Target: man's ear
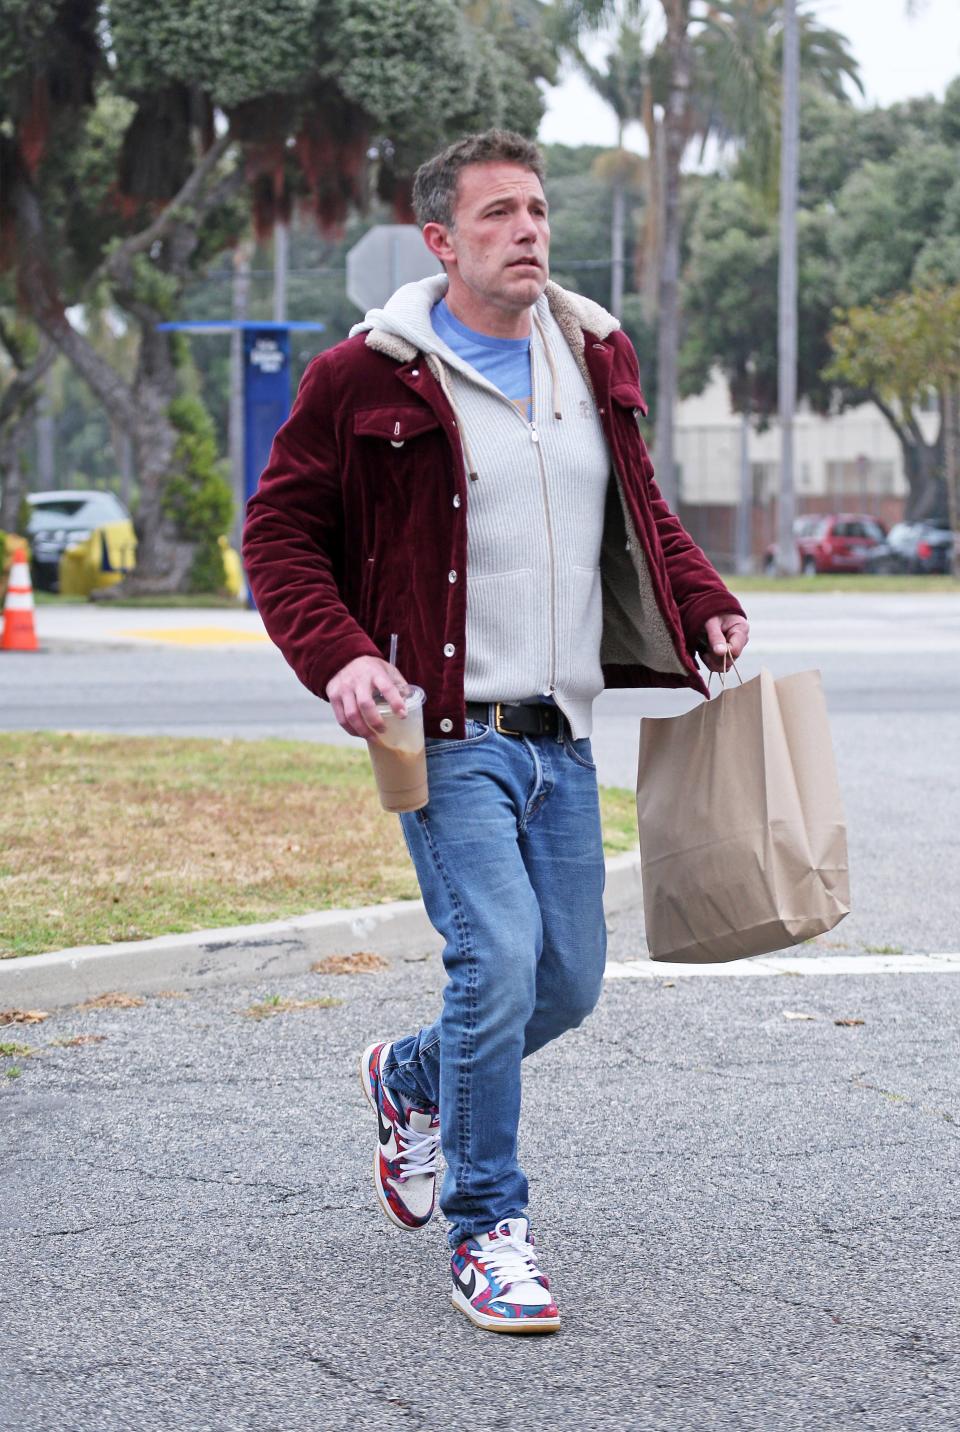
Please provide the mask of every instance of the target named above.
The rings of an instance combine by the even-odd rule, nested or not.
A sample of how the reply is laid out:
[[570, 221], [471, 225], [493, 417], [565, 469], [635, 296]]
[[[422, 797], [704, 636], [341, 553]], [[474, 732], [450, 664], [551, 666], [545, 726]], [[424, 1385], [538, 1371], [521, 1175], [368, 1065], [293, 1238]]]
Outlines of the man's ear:
[[455, 254], [449, 239], [447, 226], [433, 221], [425, 225], [422, 232], [425, 243], [432, 254], [439, 259], [444, 266], [455, 259]]

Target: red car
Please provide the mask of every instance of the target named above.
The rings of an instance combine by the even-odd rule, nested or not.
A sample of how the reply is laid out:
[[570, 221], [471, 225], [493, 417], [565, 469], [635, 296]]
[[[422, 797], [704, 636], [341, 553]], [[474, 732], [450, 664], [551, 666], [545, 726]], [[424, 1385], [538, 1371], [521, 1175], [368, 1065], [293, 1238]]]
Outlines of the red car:
[[[863, 573], [872, 550], [885, 540], [885, 529], [879, 521], [867, 515], [843, 513], [816, 518], [806, 517], [798, 519], [794, 528], [801, 571], [806, 575], [844, 573]], [[768, 571], [775, 566], [777, 548], [773, 547], [766, 552], [766, 564]]]

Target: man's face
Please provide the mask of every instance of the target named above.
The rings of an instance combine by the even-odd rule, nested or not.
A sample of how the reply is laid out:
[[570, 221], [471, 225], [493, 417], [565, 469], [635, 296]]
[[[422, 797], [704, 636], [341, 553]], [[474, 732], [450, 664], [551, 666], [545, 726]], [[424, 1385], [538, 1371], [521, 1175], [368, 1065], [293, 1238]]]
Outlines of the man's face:
[[452, 227], [425, 226], [435, 231], [436, 242], [429, 245], [446, 264], [452, 298], [461, 287], [471, 306], [488, 306], [516, 313], [531, 308], [545, 288], [549, 276], [548, 263], [550, 233], [547, 202], [539, 179], [531, 170], [516, 164], [500, 161], [466, 166], [459, 175]]

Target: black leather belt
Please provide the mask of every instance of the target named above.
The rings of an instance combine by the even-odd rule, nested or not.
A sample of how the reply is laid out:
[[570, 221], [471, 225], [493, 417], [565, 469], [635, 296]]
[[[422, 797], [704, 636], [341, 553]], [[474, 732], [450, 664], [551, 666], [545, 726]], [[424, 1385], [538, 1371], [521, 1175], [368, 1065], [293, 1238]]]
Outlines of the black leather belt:
[[564, 734], [565, 720], [562, 712], [555, 705], [539, 703], [509, 703], [503, 702], [489, 703], [467, 702], [465, 708], [466, 718], [493, 726], [498, 733], [512, 736], [529, 735], [533, 736], [546, 735], [558, 738]]

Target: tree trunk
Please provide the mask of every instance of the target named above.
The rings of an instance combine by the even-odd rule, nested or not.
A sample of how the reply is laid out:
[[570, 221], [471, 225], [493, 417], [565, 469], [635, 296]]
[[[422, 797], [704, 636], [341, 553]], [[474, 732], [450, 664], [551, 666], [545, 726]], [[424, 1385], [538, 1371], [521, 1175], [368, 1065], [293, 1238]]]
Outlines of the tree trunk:
[[21, 453], [29, 439], [35, 418], [33, 408], [28, 407], [6, 424], [0, 436], [0, 481], [2, 485], [2, 497], [0, 501], [0, 532], [9, 532], [24, 535], [19, 519], [19, 511], [26, 488]]
[[37, 399], [35, 421], [36, 461], [36, 486], [38, 490], [49, 490], [59, 486], [56, 475], [56, 429], [49, 383], [49, 370], [40, 383]]
[[[231, 543], [239, 551], [245, 510], [245, 458], [244, 365], [243, 332], [237, 329], [230, 336], [230, 386], [228, 440], [232, 492], [234, 500], [234, 523]], [[239, 322], [247, 321], [249, 308], [251, 243], [244, 239], [235, 247], [233, 259], [232, 302], [232, 320]]]
[[740, 477], [739, 501], [736, 521], [735, 570], [739, 575], [750, 574], [753, 570], [752, 542], [753, 538], [753, 489], [750, 456], [751, 415], [749, 403], [745, 403], [741, 418]]
[[623, 154], [623, 126], [621, 122], [618, 127], [618, 166], [613, 180], [612, 193], [611, 236], [611, 313], [619, 319], [622, 315], [624, 290], [625, 212], [625, 177], [619, 161]]
[[137, 300], [133, 260], [140, 254], [152, 254], [159, 246], [167, 275], [185, 282], [205, 215], [230, 198], [246, 183], [242, 164], [214, 184], [215, 169], [231, 140], [224, 133], [207, 149], [179, 193], [149, 227], [111, 252], [101, 271], [122, 306], [141, 324], [142, 337], [137, 374], [132, 383], [120, 375], [68, 320], [47, 255], [46, 235], [39, 199], [29, 183], [19, 180], [14, 191], [20, 288], [36, 324], [68, 359], [104, 406], [113, 428], [129, 435], [140, 492], [136, 523], [139, 541], [136, 571], [110, 593], [184, 591], [197, 544], [178, 537], [173, 521], [163, 512], [164, 491], [178, 436], [166, 413], [177, 387], [169, 334], [156, 332], [159, 315]]
[[195, 543], [178, 536], [175, 523], [164, 511], [165, 484], [173, 467], [177, 433], [168, 416], [168, 408], [177, 391], [177, 378], [169, 333], [156, 331], [157, 315], [140, 315], [142, 329], [138, 367], [134, 387], [137, 418], [130, 431], [140, 496], [136, 517], [138, 544], [136, 570], [121, 583], [124, 594], [168, 593], [185, 592], [196, 548]]
[[679, 305], [679, 264], [681, 217], [681, 162], [687, 139], [689, 99], [691, 80], [691, 54], [687, 29], [689, 21], [689, 0], [663, 0], [667, 18], [666, 44], [669, 60], [669, 86], [664, 115], [665, 166], [663, 178], [663, 224], [658, 287], [658, 375], [655, 459], [657, 480], [667, 503], [675, 508], [678, 498], [674, 461], [674, 413], [676, 404], [680, 314]]
[[799, 36], [796, 0], [785, 0], [783, 11], [784, 32], [781, 143], [780, 198], [779, 317], [778, 321], [779, 373], [778, 379], [781, 452], [778, 516], [777, 571], [785, 576], [798, 571], [799, 557], [793, 533], [795, 510], [794, 470], [794, 421], [797, 389], [798, 327], [797, 274], [797, 222], [799, 131]]
[[56, 348], [44, 338], [39, 352], [29, 367], [19, 370], [0, 398], [0, 482], [2, 489], [0, 496], [0, 531], [15, 531], [18, 525], [19, 511], [25, 487], [21, 453], [34, 427], [36, 407], [41, 395], [43, 383], [56, 356]]
[[900, 443], [908, 489], [904, 512], [904, 521], [918, 521], [930, 516], [947, 512], [942, 472], [943, 464], [944, 426], [942, 420], [937, 438], [933, 443], [926, 442], [919, 424], [913, 414], [904, 420], [894, 408], [876, 393], [870, 393], [870, 398], [888, 423]]
[[273, 306], [273, 322], [284, 324], [287, 320], [287, 301], [289, 262], [290, 230], [287, 223], [280, 221], [274, 224], [273, 247], [274, 271]]
[[949, 521], [954, 540], [951, 562], [951, 573], [956, 579], [960, 574], [960, 548], [957, 541], [960, 536], [960, 494], [957, 489], [960, 478], [958, 471], [958, 406], [958, 384], [949, 378], [944, 385], [941, 398], [942, 422], [944, 437], [944, 473]]
[[641, 295], [643, 316], [648, 324], [652, 324], [656, 317], [659, 275], [662, 216], [662, 180], [664, 153], [663, 126], [655, 113], [651, 89], [647, 85], [643, 100], [643, 122], [647, 138], [648, 154], [646, 196], [643, 241], [636, 247], [635, 270], [636, 288]]

